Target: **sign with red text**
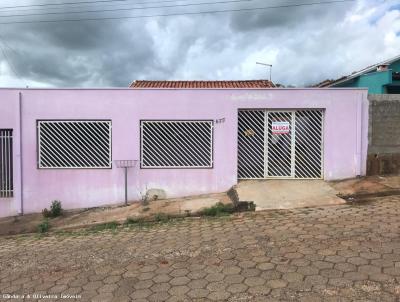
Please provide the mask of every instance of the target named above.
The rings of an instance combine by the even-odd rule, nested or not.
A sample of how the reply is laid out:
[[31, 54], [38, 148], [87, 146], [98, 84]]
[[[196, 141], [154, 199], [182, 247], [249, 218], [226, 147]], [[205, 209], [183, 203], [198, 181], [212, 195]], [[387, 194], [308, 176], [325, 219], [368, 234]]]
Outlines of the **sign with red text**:
[[290, 131], [290, 123], [285, 121], [273, 121], [272, 124], [272, 133], [273, 135], [277, 135], [288, 134]]

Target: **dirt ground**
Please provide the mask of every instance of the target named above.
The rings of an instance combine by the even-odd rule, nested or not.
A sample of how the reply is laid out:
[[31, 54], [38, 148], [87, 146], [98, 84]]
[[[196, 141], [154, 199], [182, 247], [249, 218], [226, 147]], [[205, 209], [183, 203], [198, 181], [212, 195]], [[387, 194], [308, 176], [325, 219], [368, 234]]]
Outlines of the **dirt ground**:
[[[143, 205], [137, 202], [126, 206], [122, 205], [120, 206], [104, 207], [67, 211], [64, 212], [63, 216], [49, 220], [51, 225], [52, 230], [75, 229], [113, 221], [122, 223], [128, 218], [149, 217], [159, 213], [164, 213], [172, 215], [183, 215], [187, 213], [193, 214], [206, 207], [210, 207], [219, 202], [226, 204], [231, 202], [225, 192], [218, 194], [212, 194], [175, 199], [159, 200], [151, 202], [147, 205]], [[8, 235], [37, 232], [37, 227], [43, 220], [43, 214], [39, 213], [0, 219], [0, 235]]]
[[[50, 220], [52, 230], [73, 229], [114, 221], [122, 223], [129, 217], [147, 217], [152, 216], [158, 213], [166, 213], [172, 215], [182, 215], [186, 213], [194, 214], [205, 207], [210, 207], [219, 202], [226, 203], [232, 203], [226, 193], [219, 193], [183, 198], [153, 201], [149, 205], [144, 206], [139, 203], [133, 203], [126, 207], [124, 206], [102, 207], [97, 208], [68, 211], [61, 217]], [[347, 180], [335, 182], [329, 182], [324, 184], [324, 188], [323, 192], [331, 191], [335, 192], [340, 196], [366, 194], [378, 194], [388, 192], [391, 194], [400, 189], [400, 176], [375, 176]], [[37, 232], [37, 227], [43, 220], [42, 214], [29, 214], [23, 216], [4, 218], [0, 218], [0, 235], [8, 235], [26, 233]], [[334, 200], [337, 205], [340, 199], [335, 196], [331, 197], [328, 201], [323, 195], [319, 199], [314, 197], [312, 206], [333, 204], [329, 201]], [[286, 204], [286, 208], [293, 208], [310, 204], [310, 202], [301, 203], [297, 202], [292, 202], [292, 206]], [[306, 190], [307, 195], [302, 197], [300, 193], [295, 194], [300, 201], [310, 197], [308, 191]], [[270, 185], [270, 181], [264, 181], [268, 187]], [[328, 191], [325, 187], [330, 187], [333, 189]], [[285, 191], [286, 189], [280, 186], [281, 190]], [[252, 190], [251, 185], [248, 190]], [[254, 193], [250, 192], [249, 196]], [[276, 208], [280, 208], [279, 204]]]
[[174, 223], [162, 223], [144, 228], [136, 226], [98, 233], [76, 234], [51, 234], [42, 238], [35, 234], [6, 237], [0, 237], [0, 300], [7, 300], [12, 295], [19, 297], [36, 294], [38, 298], [24, 301], [65, 301], [62, 296], [73, 297], [72, 301], [133, 301], [137, 302], [148, 301], [240, 301], [244, 302], [293, 301], [342, 301], [400, 301], [400, 196], [388, 196], [366, 200], [362, 203], [287, 210], [272, 210], [208, 219], [184, 219]]
[[396, 175], [390, 175], [386, 176], [374, 176], [359, 178], [351, 179], [340, 181], [330, 182], [331, 186], [338, 191], [341, 196], [351, 195], [377, 194], [398, 189], [400, 189], [400, 176]]

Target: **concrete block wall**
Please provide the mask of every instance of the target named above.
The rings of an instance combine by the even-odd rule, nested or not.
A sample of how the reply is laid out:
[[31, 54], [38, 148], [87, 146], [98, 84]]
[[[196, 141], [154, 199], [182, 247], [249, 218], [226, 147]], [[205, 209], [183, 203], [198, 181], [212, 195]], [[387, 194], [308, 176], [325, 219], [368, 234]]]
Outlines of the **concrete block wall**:
[[369, 108], [368, 155], [367, 160], [367, 175], [392, 174], [400, 173], [400, 94], [382, 94], [376, 95], [372, 94], [368, 96], [370, 105]]

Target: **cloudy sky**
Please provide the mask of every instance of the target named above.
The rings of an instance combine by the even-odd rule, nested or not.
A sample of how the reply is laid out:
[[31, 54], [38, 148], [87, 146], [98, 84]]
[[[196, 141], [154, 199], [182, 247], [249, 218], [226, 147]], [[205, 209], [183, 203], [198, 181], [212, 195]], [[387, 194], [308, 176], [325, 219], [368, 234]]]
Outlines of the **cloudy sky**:
[[[333, 1], [331, 0], [114, 0], [2, 0], [0, 6], [0, 86], [61, 87], [126, 87], [135, 79], [203, 80], [260, 79], [269, 77], [269, 70], [255, 63], [259, 61], [273, 64], [272, 74], [274, 82], [286, 85], [302, 86], [337, 77], [400, 54], [400, 5], [398, 0], [360, 0], [298, 6], [294, 5]], [[217, 11], [229, 11], [223, 13], [191, 14], [195, 12]], [[156, 15], [169, 15], [173, 16], [153, 17]], [[62, 5], [53, 5], [56, 3], [70, 3]], [[81, 20], [70, 22], [60, 20]]]

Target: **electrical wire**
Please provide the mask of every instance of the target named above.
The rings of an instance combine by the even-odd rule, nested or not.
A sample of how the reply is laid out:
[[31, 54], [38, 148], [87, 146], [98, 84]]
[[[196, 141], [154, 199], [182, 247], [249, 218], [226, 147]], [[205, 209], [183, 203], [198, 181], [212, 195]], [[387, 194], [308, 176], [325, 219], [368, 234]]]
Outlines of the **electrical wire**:
[[[122, 2], [131, 1], [129, 0], [98, 0], [94, 1], [90, 1], [74, 2], [52, 3], [38, 4], [22, 5], [12, 6], [0, 7], [0, 11], [1, 9], [18, 8], [35, 7], [56, 6], [70, 5], [89, 4], [97, 3], [118, 2]], [[165, 1], [146, 2], [149, 3], [153, 3], [151, 4], [157, 3], [172, 2], [176, 2], [181, 0], [163, 0]], [[139, 4], [143, 4], [141, 3], [136, 3]], [[147, 3], [142, 3], [145, 4]]]
[[0, 15], [0, 18], [17, 17], [35, 16], [50, 15], [78, 14], [85, 13], [97, 13], [110, 12], [123, 11], [138, 10], [155, 9], [164, 8], [187, 7], [192, 6], [209, 5], [213, 5], [233, 3], [251, 2], [255, 0], [228, 0], [226, 1], [203, 2], [195, 3], [179, 4], [175, 5], [157, 6], [144, 7], [122, 8], [108, 9], [94, 10], [78, 11], [56, 12], [34, 13], [30, 14], [10, 15]]
[[[32, 8], [20, 9], [17, 7], [13, 9], [4, 9], [0, 8], [0, 13], [7, 12], [28, 12], [41, 11], [62, 10], [68, 8], [76, 9], [80, 9], [91, 8], [95, 6], [106, 7], [114, 7], [119, 6], [117, 7], [132, 5], [141, 5], [158, 4], [167, 3], [186, 2], [190, 2], [194, 0], [170, 0], [156, 1], [140, 2], [136, 2], [130, 3], [124, 1], [132, 1], [130, 0], [123, 0], [123, 3], [105, 2], [107, 3], [98, 3], [95, 1], [87, 3], [89, 4], [82, 3], [84, 4], [74, 4], [69, 6], [55, 7], [46, 7]], [[111, 0], [114, 1], [116, 0]]]
[[308, 3], [304, 3], [283, 5], [261, 7], [249, 8], [228, 9], [216, 10], [193, 12], [171, 13], [162, 14], [140, 15], [130, 16], [110, 17], [88, 18], [67, 19], [49, 20], [38, 20], [18, 21], [0, 22], [1, 25], [12, 24], [23, 24], [46, 23], [71, 22], [93, 21], [108, 20], [135, 19], [152, 18], [159, 17], [182, 16], [188, 16], [208, 14], [213, 14], [233, 12], [249, 12], [254, 11], [274, 9], [283, 8], [289, 8], [307, 6], [322, 5], [331, 4], [353, 2], [357, 0], [334, 0], [330, 1]]

